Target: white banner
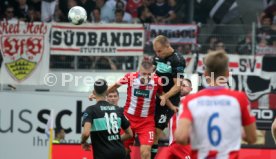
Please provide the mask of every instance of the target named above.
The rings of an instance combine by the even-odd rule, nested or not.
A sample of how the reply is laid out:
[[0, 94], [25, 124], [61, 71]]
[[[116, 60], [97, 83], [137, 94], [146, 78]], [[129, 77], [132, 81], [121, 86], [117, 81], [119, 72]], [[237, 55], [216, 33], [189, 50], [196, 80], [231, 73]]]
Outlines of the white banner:
[[1, 78], [0, 83], [7, 84], [15, 84], [38, 85], [42, 85], [44, 75], [48, 72], [49, 64], [49, 39], [50, 25], [45, 23], [26, 23], [20, 22], [14, 23], [10, 23], [2, 21], [0, 24], [0, 38], [1, 42], [0, 49], [2, 53], [3, 59], [1, 70]]
[[[45, 93], [37, 92], [12, 92], [0, 92], [0, 142], [1, 140], [0, 149], [0, 159], [48, 159], [48, 145], [47, 136], [45, 133], [47, 122], [50, 116], [50, 111], [54, 110], [55, 114], [54, 119], [54, 127], [62, 127], [66, 133], [64, 143], [80, 143], [82, 126], [81, 128], [82, 112], [90, 105], [95, 104], [95, 101], [92, 102], [88, 100], [88, 93], [63, 93], [43, 92]], [[119, 105], [121, 106], [125, 103], [126, 93], [121, 93]]]
[[[261, 75], [262, 73], [262, 61], [263, 57], [261, 56], [250, 56], [232, 55], [228, 55], [229, 59], [229, 71], [234, 75]], [[200, 54], [198, 58], [197, 68], [197, 72], [202, 73], [204, 72], [204, 68], [203, 59], [205, 55], [201, 54]]]
[[118, 24], [98, 24], [92, 25], [86, 24], [79, 26], [68, 24], [57, 23], [52, 25], [51, 42], [51, 55], [66, 55], [89, 56], [136, 56], [143, 55], [144, 39], [144, 29], [142, 25]]
[[152, 24], [154, 25], [150, 25], [150, 32], [148, 35], [151, 37], [147, 39], [151, 40], [149, 41], [153, 41], [154, 38], [159, 35], [163, 35], [169, 38], [170, 42], [170, 43], [177, 44], [196, 44], [197, 42], [197, 26], [195, 25], [188, 25], [184, 24], [174, 25], [161, 24], [163, 25], [156, 24]]

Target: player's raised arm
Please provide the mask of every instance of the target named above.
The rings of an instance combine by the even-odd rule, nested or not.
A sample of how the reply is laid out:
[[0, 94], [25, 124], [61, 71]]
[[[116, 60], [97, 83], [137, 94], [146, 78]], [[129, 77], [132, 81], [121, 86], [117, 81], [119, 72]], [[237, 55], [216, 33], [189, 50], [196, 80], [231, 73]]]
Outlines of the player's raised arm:
[[107, 93], [115, 91], [122, 85], [127, 84], [130, 82], [130, 77], [131, 79], [130, 75], [131, 77], [131, 73], [127, 73], [125, 76], [115, 83], [109, 87], [108, 86]]

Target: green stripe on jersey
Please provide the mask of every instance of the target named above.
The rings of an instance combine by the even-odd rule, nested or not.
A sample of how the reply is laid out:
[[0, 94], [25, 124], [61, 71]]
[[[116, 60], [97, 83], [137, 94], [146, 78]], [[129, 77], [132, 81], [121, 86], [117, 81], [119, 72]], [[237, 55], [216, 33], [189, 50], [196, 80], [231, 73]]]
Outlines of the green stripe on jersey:
[[[107, 129], [106, 118], [102, 117], [104, 118], [93, 119], [93, 122], [92, 127], [90, 131], [94, 132], [97, 131], [106, 131]], [[116, 119], [118, 120], [117, 125], [120, 130], [121, 124], [121, 118], [119, 117]], [[110, 121], [110, 127], [112, 123]]]

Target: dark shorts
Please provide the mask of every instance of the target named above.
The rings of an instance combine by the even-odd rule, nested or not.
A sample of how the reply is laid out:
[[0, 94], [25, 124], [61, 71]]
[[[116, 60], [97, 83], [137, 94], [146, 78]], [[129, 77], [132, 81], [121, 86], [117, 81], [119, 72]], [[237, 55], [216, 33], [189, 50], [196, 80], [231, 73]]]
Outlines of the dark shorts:
[[[160, 129], [163, 130], [167, 127], [171, 117], [175, 114], [174, 113], [171, 109], [166, 106], [160, 106], [160, 99], [158, 98], [156, 98], [156, 102], [155, 115], [155, 127]], [[171, 99], [171, 102], [176, 106], [178, 106], [180, 101], [180, 96], [178, 100], [178, 98], [175, 98]]]

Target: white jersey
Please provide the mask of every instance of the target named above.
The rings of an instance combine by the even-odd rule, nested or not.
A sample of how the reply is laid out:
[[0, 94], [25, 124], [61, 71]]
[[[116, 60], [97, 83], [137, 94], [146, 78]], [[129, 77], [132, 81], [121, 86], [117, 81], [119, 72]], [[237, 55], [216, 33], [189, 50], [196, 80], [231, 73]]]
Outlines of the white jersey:
[[220, 87], [216, 87], [212, 88], [209, 88], [201, 91], [193, 95], [187, 96], [184, 100], [180, 101], [184, 111], [180, 114], [180, 119], [186, 118], [192, 122], [192, 130], [190, 138], [191, 138], [192, 154], [192, 159], [207, 159], [211, 158], [222, 159], [238, 159], [238, 152], [240, 148], [241, 142], [242, 127], [253, 123], [255, 119], [250, 113], [248, 108], [249, 104], [246, 96], [243, 92], [234, 91]]

